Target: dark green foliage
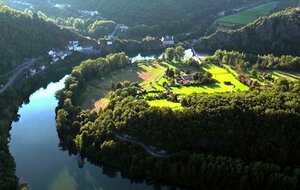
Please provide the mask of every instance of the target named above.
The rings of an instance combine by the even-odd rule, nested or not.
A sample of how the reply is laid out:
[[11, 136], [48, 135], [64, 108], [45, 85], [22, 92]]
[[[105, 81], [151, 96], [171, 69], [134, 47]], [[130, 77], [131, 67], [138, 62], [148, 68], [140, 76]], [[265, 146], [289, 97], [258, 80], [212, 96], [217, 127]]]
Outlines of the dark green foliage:
[[[286, 92], [270, 90], [233, 93], [205, 94], [194, 94], [182, 99], [183, 110], [174, 111], [169, 108], [162, 108], [150, 107], [144, 99], [137, 99], [138, 95], [137, 89], [128, 87], [129, 82], [114, 86], [115, 90], [109, 96], [110, 102], [106, 109], [97, 113], [88, 110], [82, 111], [76, 105], [76, 94], [81, 91], [73, 86], [79, 84], [79, 89], [84, 90], [84, 82], [103, 75], [102, 71], [105, 65], [109, 66], [109, 58], [101, 59], [93, 61], [88, 61], [75, 68], [66, 83], [66, 88], [58, 93], [59, 104], [57, 116], [57, 127], [63, 146], [68, 148], [72, 152], [81, 154], [98, 163], [106, 163], [122, 169], [132, 177], [145, 177], [149, 179], [161, 180], [191, 188], [236, 189], [259, 189], [263, 186], [267, 189], [298, 189], [300, 157], [299, 125], [300, 121], [300, 101], [298, 93]], [[143, 149], [130, 143], [122, 142], [115, 138], [115, 133], [129, 135], [148, 145], [168, 151], [167, 157], [163, 159], [147, 156]], [[106, 73], [119, 68], [121, 58], [117, 58], [112, 67], [108, 67]], [[285, 82], [279, 82], [278, 86], [285, 86]], [[245, 59], [246, 54], [239, 57]]]
[[4, 5], [0, 3], [0, 48], [0, 73], [3, 73], [14, 68], [19, 64], [21, 64], [24, 58], [28, 58], [37, 57], [41, 55], [46, 55], [47, 51], [53, 48], [64, 48], [67, 44], [68, 40], [75, 39], [80, 39], [77, 35], [67, 30], [63, 30], [56, 25], [34, 16], [33, 18], [27, 14], [11, 9]]
[[91, 24], [88, 28], [88, 31], [89, 35], [97, 39], [101, 37], [107, 36], [107, 35], [111, 34], [114, 30], [116, 26], [116, 23], [113, 21], [95, 21], [95, 22]]

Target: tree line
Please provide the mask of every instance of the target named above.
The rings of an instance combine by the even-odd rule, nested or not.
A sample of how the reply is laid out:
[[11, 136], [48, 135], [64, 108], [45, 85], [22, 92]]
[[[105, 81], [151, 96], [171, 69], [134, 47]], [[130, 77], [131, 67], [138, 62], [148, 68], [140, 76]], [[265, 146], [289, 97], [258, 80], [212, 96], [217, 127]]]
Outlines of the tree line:
[[257, 55], [244, 53], [236, 51], [217, 50], [213, 56], [208, 58], [207, 61], [213, 61], [214, 63], [221, 64], [226, 64], [231, 65], [235, 67], [239, 67], [241, 69], [264, 69], [262, 70], [268, 69], [288, 71], [300, 71], [300, 57], [296, 56], [288, 55], [276, 56], [272, 54], [262, 55]]

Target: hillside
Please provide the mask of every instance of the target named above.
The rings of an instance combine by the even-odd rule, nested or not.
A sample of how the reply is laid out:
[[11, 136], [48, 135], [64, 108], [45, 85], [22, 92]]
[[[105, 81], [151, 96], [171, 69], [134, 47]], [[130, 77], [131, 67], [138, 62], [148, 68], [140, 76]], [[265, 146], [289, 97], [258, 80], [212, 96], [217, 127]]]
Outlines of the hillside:
[[247, 52], [263, 54], [269, 53], [280, 54], [300, 54], [300, 47], [299, 49], [300, 42], [300, 11], [294, 8], [290, 8], [280, 12], [275, 13], [268, 17], [263, 17], [248, 25], [239, 29], [226, 32], [219, 31], [207, 37], [202, 38], [196, 43], [196, 47], [199, 49], [211, 50], [222, 49], [243, 51]]
[[[269, 0], [246, 0], [242, 1], [238, 0], [226, 0], [222, 1], [218, 0], [150, 0], [89, 0], [89, 2], [77, 0], [53, 0], [49, 1], [45, 0], [21, 0], [17, 2], [8, 0], [2, 0], [8, 5], [21, 10], [29, 9], [36, 11], [40, 11], [55, 19], [70, 21], [70, 17], [86, 20], [80, 23], [86, 22], [82, 25], [89, 25], [91, 20], [96, 19], [112, 20], [118, 23], [122, 23], [129, 26], [129, 30], [121, 36], [125, 38], [143, 38], [147, 36], [157, 36], [182, 34], [181, 38], [187, 37], [183, 34], [190, 33], [188, 37], [197, 36], [202, 36], [218, 16], [220, 12], [246, 7], [268, 1]], [[72, 27], [74, 25], [68, 25], [68, 27]]]
[[[299, 148], [300, 141], [296, 140], [300, 132], [298, 125], [300, 112], [299, 81], [273, 80], [272, 76], [259, 80], [264, 76], [269, 75], [268, 69], [286, 69], [280, 67], [273, 61], [279, 58], [268, 56], [258, 57], [255, 63], [257, 67], [255, 76], [247, 71], [253, 63], [251, 55], [235, 52], [217, 51], [214, 56], [207, 57], [201, 64], [188, 59], [184, 61], [180, 49], [168, 48], [165, 53], [165, 59], [144, 61], [131, 63], [125, 53], [112, 54], [93, 60], [87, 60], [75, 67], [65, 82], [65, 88], [56, 93], [56, 97], [59, 101], [56, 114], [56, 126], [62, 147], [75, 155], [83, 155], [97, 164], [106, 164], [121, 169], [128, 177], [145, 178], [155, 182], [163, 182], [168, 184], [181, 185], [187, 189], [262, 189], [299, 189]], [[83, 107], [86, 100], [93, 104], [100, 96], [106, 96], [99, 103], [99, 110], [90, 110]], [[286, 67], [300, 58], [288, 56], [279, 59], [286, 61]], [[257, 82], [250, 82], [250, 88], [242, 83], [244, 77]], [[265, 61], [273, 66], [264, 68]], [[245, 64], [248, 60], [252, 63]]]
[[51, 23], [37, 17], [28, 15], [24, 13], [14, 10], [2, 4], [0, 4], [0, 49], [0, 73], [3, 73], [7, 71], [12, 69], [22, 62], [24, 58], [28, 58], [35, 57], [45, 54], [49, 49], [54, 48], [60, 48], [64, 47], [69, 40], [73, 39], [77, 39], [81, 38], [78, 35], [67, 30], [63, 30], [55, 24]]
[[225, 1], [213, 0], [210, 1], [202, 0], [154, 0], [150, 1], [146, 0], [91, 0], [87, 3], [83, 1], [77, 0], [58, 0], [55, 2], [62, 3], [67, 3], [74, 7], [78, 7], [82, 9], [93, 10], [97, 10], [101, 16], [110, 19], [127, 24], [140, 24], [153, 25], [158, 24], [162, 22], [171, 22], [178, 21], [182, 19], [186, 19], [189, 17], [193, 17], [201, 15], [204, 11], [208, 15], [210, 10], [214, 12], [217, 10], [221, 10], [233, 6], [233, 5], [238, 6], [246, 2], [252, 2], [248, 0], [246, 0], [243, 2], [236, 0], [223, 0]]

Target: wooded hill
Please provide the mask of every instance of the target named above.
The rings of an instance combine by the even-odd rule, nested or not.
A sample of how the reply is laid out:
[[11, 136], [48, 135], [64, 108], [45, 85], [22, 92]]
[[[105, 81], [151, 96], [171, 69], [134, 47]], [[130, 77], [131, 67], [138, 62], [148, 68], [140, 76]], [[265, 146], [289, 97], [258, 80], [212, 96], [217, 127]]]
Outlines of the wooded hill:
[[81, 37], [76, 34], [64, 29], [62, 29], [56, 25], [52, 23], [39, 18], [35, 15], [31, 16], [21, 12], [17, 11], [6, 6], [0, 3], [0, 69], [0, 73], [3, 73], [14, 68], [19, 64], [21, 64], [24, 58], [31, 58], [46, 54], [50, 49], [55, 48], [62, 48], [66, 46], [68, 41], [74, 39], [80, 39]]
[[[123, 52], [94, 60], [88, 60], [75, 67], [65, 83], [65, 88], [57, 92], [56, 96], [59, 101], [56, 111], [56, 124], [62, 147], [77, 155], [79, 154], [99, 164], [107, 164], [123, 170], [128, 176], [144, 178], [159, 182], [163, 181], [193, 189], [259, 189], [263, 187], [267, 189], [299, 189], [299, 170], [300, 160], [299, 147], [299, 116], [300, 112], [299, 95], [299, 83], [291, 85], [285, 90], [276, 87], [269, 90], [252, 90], [247, 92], [207, 94], [209, 93], [192, 94], [182, 99], [181, 104], [183, 110], [173, 110], [169, 108], [152, 107], [143, 99], [138, 98], [138, 86], [124, 87], [116, 85], [114, 90], [109, 94], [109, 102], [106, 108], [97, 112], [89, 110], [83, 110], [78, 104], [78, 98], [80, 93], [86, 90], [87, 82], [129, 65], [128, 58]], [[147, 145], [153, 146], [157, 150], [165, 150], [164, 159], [149, 156], [139, 147], [119, 140], [115, 134], [123, 134], [134, 138]], [[234, 52], [223, 52], [219, 51], [213, 56], [219, 60], [228, 60], [229, 64], [235, 65], [243, 60], [250, 60], [245, 54]], [[256, 64], [262, 66], [267, 59], [271, 64], [271, 56], [257, 58]], [[284, 67], [278, 69], [288, 68], [293, 59], [288, 59]], [[272, 68], [276, 67], [276, 62], [272, 62]], [[284, 60], [284, 56], [279, 59]]]
[[259, 3], [267, 1], [265, 0], [257, 0], [253, 1], [247, 0], [242, 1], [236, 0], [213, 0], [209, 1], [205, 0], [150, 0], [152, 1], [144, 0], [90, 0], [88, 4], [84, 1], [76, 0], [58, 0], [59, 3], [72, 5], [70, 9], [93, 10], [98, 11], [101, 17], [107, 19], [116, 21], [118, 23], [123, 23], [130, 26], [125, 36], [131, 38], [144, 37], [148, 35], [153, 36], [160, 36], [168, 34], [193, 33], [190, 35], [200, 35], [202, 36], [210, 25], [217, 17], [218, 13], [223, 11], [246, 6], [253, 3]]
[[277, 54], [293, 54], [295, 55], [300, 53], [300, 10], [294, 8], [290, 8], [283, 11], [276, 13], [268, 17], [263, 17], [248, 25], [239, 29], [226, 32], [219, 31], [207, 37], [202, 38], [197, 42], [196, 46], [198, 49], [213, 50], [222, 49], [231, 50], [235, 50], [253, 53], [266, 54], [270, 53]]

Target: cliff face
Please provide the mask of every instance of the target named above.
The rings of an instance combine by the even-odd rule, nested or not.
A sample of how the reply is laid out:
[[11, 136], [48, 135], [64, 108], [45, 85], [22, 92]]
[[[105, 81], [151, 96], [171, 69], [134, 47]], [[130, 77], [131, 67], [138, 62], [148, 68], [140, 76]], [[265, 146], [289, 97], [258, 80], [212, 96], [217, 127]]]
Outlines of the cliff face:
[[198, 49], [209, 50], [215, 50], [219, 49], [234, 50], [242, 51], [252, 53], [267, 54], [265, 53], [284, 54], [300, 54], [300, 10], [296, 9], [287, 9], [287, 10], [280, 12], [274, 14], [269, 17], [264, 17], [257, 20], [253, 23], [246, 26], [240, 29], [227, 32], [223, 32], [219, 31], [207, 37], [202, 38], [197, 41], [196, 46]]

